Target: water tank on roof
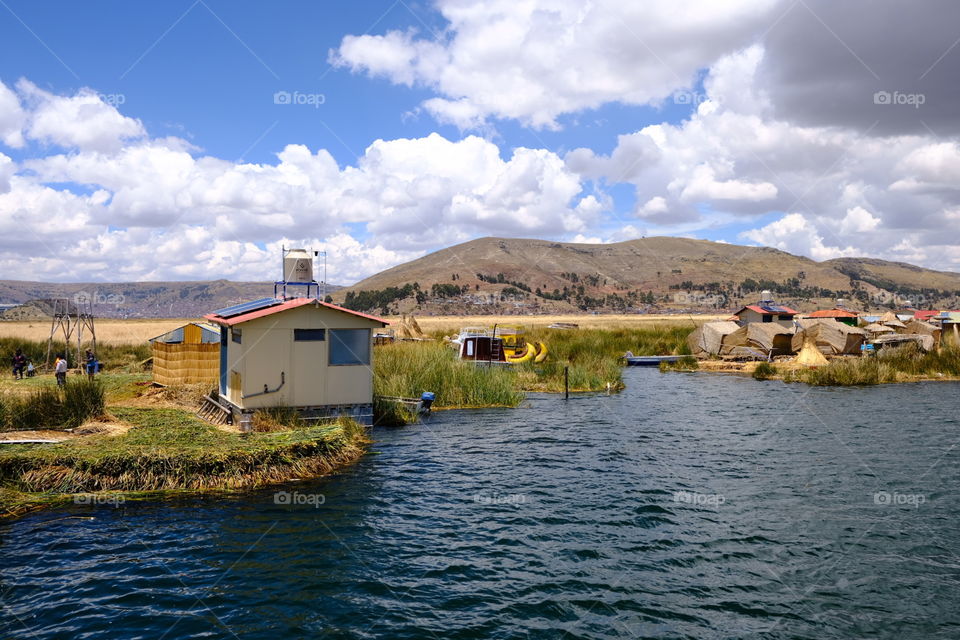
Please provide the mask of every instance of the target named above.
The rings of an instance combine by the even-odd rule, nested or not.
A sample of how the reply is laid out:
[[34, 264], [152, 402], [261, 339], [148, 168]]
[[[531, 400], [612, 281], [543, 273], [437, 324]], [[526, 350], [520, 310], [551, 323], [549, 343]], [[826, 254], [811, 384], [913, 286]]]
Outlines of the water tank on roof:
[[762, 290], [760, 297], [760, 303], [770, 303], [774, 302], [774, 300], [772, 292], [768, 290]]
[[313, 270], [313, 256], [311, 252], [303, 249], [290, 249], [285, 253], [283, 261], [283, 278], [284, 282], [293, 283], [309, 283], [314, 281]]
[[836, 299], [836, 308], [841, 309], [845, 308], [846, 304], [846, 303], [845, 299], [841, 298], [837, 298], [839, 299]]

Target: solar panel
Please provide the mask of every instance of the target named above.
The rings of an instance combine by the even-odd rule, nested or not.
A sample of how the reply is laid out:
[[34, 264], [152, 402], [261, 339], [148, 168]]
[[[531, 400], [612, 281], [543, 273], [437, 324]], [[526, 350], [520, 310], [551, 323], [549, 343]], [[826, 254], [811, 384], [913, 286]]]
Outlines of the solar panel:
[[777, 305], [764, 305], [760, 308], [768, 312], [779, 313], [790, 313], [787, 309], [781, 306]]
[[222, 318], [228, 318], [276, 305], [283, 301], [275, 298], [264, 298], [258, 300], [242, 303], [229, 307], [214, 311], [213, 314]]

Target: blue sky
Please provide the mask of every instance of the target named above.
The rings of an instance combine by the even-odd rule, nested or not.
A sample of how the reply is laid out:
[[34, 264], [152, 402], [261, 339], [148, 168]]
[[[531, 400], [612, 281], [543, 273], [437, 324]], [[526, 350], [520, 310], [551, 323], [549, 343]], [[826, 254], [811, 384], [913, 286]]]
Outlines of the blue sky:
[[[29, 271], [49, 279], [174, 278], [189, 279], [245, 255], [227, 277], [256, 277], [276, 243], [299, 242], [329, 246], [344, 281], [479, 235], [520, 235], [595, 242], [668, 234], [778, 247], [817, 258], [864, 254], [930, 263], [954, 254], [956, 239], [936, 233], [955, 211], [955, 199], [936, 191], [959, 157], [949, 122], [930, 112], [882, 111], [883, 136], [846, 115], [822, 114], [823, 95], [792, 67], [791, 36], [812, 30], [835, 68], [866, 76], [851, 60], [859, 59], [886, 82], [893, 72], [864, 45], [843, 39], [854, 17], [815, 2], [809, 10], [832, 28], [819, 28], [789, 3], [733, 1], [721, 8], [706, 2], [680, 15], [658, 0], [634, 8], [603, 1], [592, 7], [561, 0], [518, 6], [508, 2], [237, 3], [214, 0], [135, 3], [7, 2], [0, 6], [0, 81], [9, 98], [0, 105], [0, 201], [0, 223], [37, 218], [25, 228], [48, 257]], [[112, 257], [116, 246], [132, 244], [163, 246], [171, 262], [142, 267]], [[0, 245], [2, 277], [23, 277], [22, 262]], [[52, 215], [69, 216], [73, 242], [48, 226]], [[180, 251], [209, 254], [196, 270], [185, 267]], [[59, 256], [85, 242], [83, 265]], [[406, 220], [437, 226], [432, 243]], [[920, 136], [907, 129], [923, 115], [929, 132]], [[947, 75], [956, 58], [948, 50], [940, 64]], [[921, 209], [925, 222], [912, 228], [908, 221]], [[861, 104], [859, 94], [830, 99]], [[877, 139], [890, 157], [876, 156]], [[324, 165], [329, 152], [339, 172]]]
[[[122, 113], [142, 120], [152, 135], [181, 135], [214, 156], [255, 162], [274, 162], [276, 152], [290, 142], [329, 150], [342, 165], [351, 163], [375, 139], [417, 138], [435, 131], [452, 139], [462, 135], [456, 127], [413, 112], [432, 92], [371, 80], [331, 66], [327, 60], [345, 34], [393, 30], [442, 31], [444, 20], [429, 4], [392, 2], [336, 3], [305, 2], [255, 3], [186, 0], [160, 3], [102, 2], [95, 6], [73, 2], [32, 3], [8, 2], [22, 23], [7, 10], [0, 28], [5, 47], [22, 53], [0, 59], [0, 77], [8, 83], [25, 76], [47, 91], [67, 93], [89, 86], [106, 96], [123, 95]], [[563, 132], [538, 131], [509, 122], [498, 123], [498, 142], [505, 150], [517, 146], [542, 147], [557, 151], [587, 146], [604, 153], [613, 149], [618, 134], [660, 121], [679, 122], [692, 108], [669, 101], [661, 107], [608, 105], [564, 118]], [[272, 97], [279, 91], [324, 95], [323, 105], [293, 109], [278, 108]]]

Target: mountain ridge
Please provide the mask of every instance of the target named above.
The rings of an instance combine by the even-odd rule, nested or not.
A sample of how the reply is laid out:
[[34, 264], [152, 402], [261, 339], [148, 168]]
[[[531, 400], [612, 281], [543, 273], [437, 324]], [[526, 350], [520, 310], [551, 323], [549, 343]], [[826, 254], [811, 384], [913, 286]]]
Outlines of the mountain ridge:
[[[755, 247], [679, 237], [659, 236], [606, 244], [559, 242], [541, 239], [486, 237], [450, 246], [380, 272], [348, 287], [327, 285], [334, 301], [360, 310], [390, 313], [413, 311], [424, 313], [533, 313], [587, 311], [654, 311], [676, 309], [727, 309], [756, 300], [761, 287], [773, 290], [778, 300], [804, 310], [833, 305], [837, 297], [849, 298], [850, 305], [864, 309], [903, 306], [908, 302], [920, 307], [960, 307], [960, 273], [933, 270], [907, 263], [871, 258], [836, 258], [820, 262], [771, 247]], [[243, 282], [220, 280], [117, 283], [54, 283], [0, 280], [0, 303], [21, 303], [40, 298], [93, 299], [95, 314], [107, 317], [198, 317], [214, 309], [273, 294], [273, 282]]]
[[[838, 297], [853, 298], [863, 307], [888, 307], [909, 302], [916, 304], [955, 303], [960, 293], [960, 273], [933, 270], [905, 263], [869, 258], [840, 258], [818, 261], [771, 247], [755, 247], [679, 237], [659, 236], [606, 244], [568, 243], [545, 240], [491, 237], [476, 239], [439, 250], [381, 272], [337, 292], [333, 299], [351, 305], [362, 291], [375, 291], [417, 283], [422, 293], [419, 308], [438, 307], [437, 311], [457, 312], [456, 304], [444, 301], [443, 293], [452, 293], [452, 286], [470, 289], [462, 294], [462, 306], [483, 306], [479, 297], [497, 295], [519, 283], [527, 286], [522, 299], [498, 300], [493, 306], [506, 301], [534, 312], [623, 308], [642, 309], [643, 304], [661, 307], [728, 307], [756, 299], [757, 290], [749, 281], [762, 284], [801, 306], [820, 306]], [[411, 305], [398, 302], [380, 307], [392, 311], [413, 310]], [[596, 300], [612, 296], [611, 304], [597, 305]], [[488, 276], [503, 275], [501, 282], [489, 282]], [[582, 285], [584, 277], [592, 278], [586, 287]], [[555, 301], [556, 291], [564, 299]], [[655, 302], [648, 302], [652, 292]]]

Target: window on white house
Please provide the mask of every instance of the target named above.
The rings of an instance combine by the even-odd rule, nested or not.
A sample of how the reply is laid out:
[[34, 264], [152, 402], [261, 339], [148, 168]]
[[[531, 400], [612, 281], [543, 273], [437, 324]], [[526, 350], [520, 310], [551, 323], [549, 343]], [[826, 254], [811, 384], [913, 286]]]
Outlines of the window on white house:
[[326, 339], [325, 334], [325, 329], [294, 329], [294, 341], [323, 341]]
[[330, 329], [329, 365], [370, 365], [370, 329]]

